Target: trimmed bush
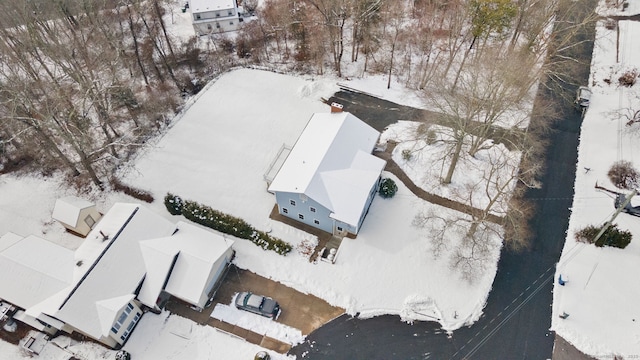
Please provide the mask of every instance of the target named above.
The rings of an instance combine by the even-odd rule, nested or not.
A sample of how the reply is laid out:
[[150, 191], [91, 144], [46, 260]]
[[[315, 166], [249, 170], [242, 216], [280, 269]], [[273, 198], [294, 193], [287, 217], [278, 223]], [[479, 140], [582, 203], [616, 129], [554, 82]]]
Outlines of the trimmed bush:
[[164, 202], [165, 206], [169, 212], [173, 215], [181, 215], [182, 213], [183, 204], [183, 200], [178, 196], [169, 193], [164, 197]]
[[[631, 232], [618, 229], [616, 224], [610, 226], [594, 244], [598, 247], [609, 246], [624, 249], [631, 242], [632, 236]], [[601, 230], [601, 227], [597, 227], [590, 225], [575, 233], [575, 239], [580, 242], [593, 243], [593, 240]]]
[[394, 180], [393, 180], [389, 178], [384, 178], [386, 179], [383, 179], [380, 185], [379, 193], [381, 197], [386, 198], [392, 198], [396, 193], [398, 189], [397, 185], [395, 184]]
[[110, 180], [113, 190], [120, 191], [130, 196], [139, 200], [144, 201], [148, 203], [153, 203], [154, 199], [153, 195], [149, 192], [140, 189], [134, 188], [128, 185], [124, 184], [117, 179], [112, 177], [111, 182]]
[[[292, 245], [280, 239], [271, 236], [265, 232], [257, 230], [242, 219], [221, 212], [193, 201], [183, 200], [179, 197], [172, 194], [168, 194], [165, 198], [165, 205], [170, 213], [176, 215], [177, 210], [180, 209], [180, 213], [188, 219], [196, 223], [233, 236], [251, 241], [265, 250], [271, 250], [284, 256], [292, 250]], [[179, 201], [180, 205], [177, 205]]]

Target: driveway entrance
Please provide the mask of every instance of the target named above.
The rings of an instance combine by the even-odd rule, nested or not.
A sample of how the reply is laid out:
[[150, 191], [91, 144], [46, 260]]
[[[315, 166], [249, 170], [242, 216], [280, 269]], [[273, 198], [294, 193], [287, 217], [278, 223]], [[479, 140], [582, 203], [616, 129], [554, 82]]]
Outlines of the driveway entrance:
[[280, 304], [282, 311], [276, 322], [298, 329], [305, 336], [344, 313], [344, 309], [332, 306], [316, 296], [305, 294], [277, 282], [231, 265], [226, 278], [219, 289], [212, 304], [201, 311], [193, 310], [190, 305], [175, 298], [170, 298], [166, 305], [166, 309], [173, 313], [190, 319], [202, 325], [208, 325], [243, 338], [248, 341], [268, 349], [282, 353], [288, 352], [292, 346], [275, 339], [253, 332], [211, 317], [212, 312], [216, 304], [221, 304], [233, 306], [232, 301], [236, 294], [243, 291], [248, 291], [273, 298]]

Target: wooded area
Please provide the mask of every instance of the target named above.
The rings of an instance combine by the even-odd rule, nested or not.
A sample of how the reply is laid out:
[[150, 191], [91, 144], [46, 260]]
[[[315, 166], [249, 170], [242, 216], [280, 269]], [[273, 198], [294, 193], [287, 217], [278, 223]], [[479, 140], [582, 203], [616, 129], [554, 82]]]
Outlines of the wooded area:
[[[111, 175], [148, 140], [163, 131], [189, 95], [198, 92], [205, 82], [234, 66], [258, 65], [289, 73], [343, 76], [345, 67], [350, 66], [349, 76], [386, 75], [388, 88], [397, 83], [422, 95], [425, 106], [441, 114], [436, 127], [426, 122], [415, 135], [429, 143], [443, 143], [446, 150], [438, 160], [443, 165], [442, 184], [450, 184], [460, 160], [494, 146], [497, 126], [503, 128], [501, 141], [509, 143], [510, 150], [522, 153], [520, 161], [506, 177], [496, 170], [506, 167], [508, 158], [491, 158], [492, 169], [473, 192], [486, 192], [489, 204], [480, 215], [469, 220], [465, 237], [474, 250], [490, 232], [496, 232], [485, 220], [490, 213], [503, 216], [516, 246], [523, 246], [528, 233], [525, 223], [531, 208], [522, 199], [523, 188], [537, 186], [536, 177], [543, 165], [538, 161], [545, 148], [541, 136], [548, 126], [528, 127], [528, 119], [540, 84], [553, 93], [557, 87], [574, 86], [578, 62], [573, 55], [580, 52], [589, 40], [575, 41], [575, 36], [596, 19], [595, 15], [580, 23], [564, 23], [552, 32], [556, 11], [584, 11], [576, 1], [551, 0], [265, 0], [259, 8], [256, 0], [240, 2], [253, 15], [236, 34], [215, 33], [182, 41], [171, 36], [165, 15], [183, 5], [174, 0], [58, 0], [0, 2], [0, 173], [22, 169], [47, 174], [62, 169], [77, 186], [95, 185], [102, 189], [118, 182]], [[549, 105], [537, 102], [536, 107], [552, 123], [555, 112]], [[524, 185], [513, 190], [514, 181]], [[492, 184], [493, 190], [487, 191], [485, 184]], [[461, 255], [458, 261], [470, 260]]]

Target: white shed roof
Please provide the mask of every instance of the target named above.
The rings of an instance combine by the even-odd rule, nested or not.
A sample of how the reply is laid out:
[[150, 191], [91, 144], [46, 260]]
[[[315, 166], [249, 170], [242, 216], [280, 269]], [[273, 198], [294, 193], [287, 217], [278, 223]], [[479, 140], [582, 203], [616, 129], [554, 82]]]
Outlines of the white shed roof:
[[[114, 205], [91, 232], [75, 254], [83, 260], [81, 275], [76, 286], [54, 316], [97, 339], [103, 334], [104, 313], [99, 317], [97, 305], [100, 301], [131, 295], [141, 282], [146, 272], [139, 245], [139, 241], [168, 236], [175, 230], [175, 225], [166, 219], [143, 207], [133, 204], [118, 204]], [[100, 230], [109, 236], [108, 240], [103, 240]]]
[[52, 215], [52, 218], [56, 220], [64, 223], [73, 227], [76, 227], [79, 219], [80, 212], [84, 209], [94, 206], [94, 204], [86, 200], [73, 196], [70, 196], [58, 199], [57, 198]]
[[235, 0], [190, 0], [189, 3], [190, 3], [189, 7], [192, 13], [196, 13], [212, 11], [220, 10], [231, 9], [235, 8]]
[[0, 238], [0, 297], [22, 308], [27, 308], [39, 303], [69, 286], [72, 282], [73, 268], [73, 252], [70, 250], [33, 235], [25, 238], [12, 233], [8, 233]]
[[269, 191], [298, 193], [303, 194], [316, 201], [333, 212], [332, 217], [352, 225], [356, 225], [365, 206], [369, 191], [377, 180], [385, 164], [384, 160], [371, 155], [379, 137], [379, 132], [353, 115], [347, 112], [338, 113], [315, 113], [298, 139], [287, 159], [269, 187]]

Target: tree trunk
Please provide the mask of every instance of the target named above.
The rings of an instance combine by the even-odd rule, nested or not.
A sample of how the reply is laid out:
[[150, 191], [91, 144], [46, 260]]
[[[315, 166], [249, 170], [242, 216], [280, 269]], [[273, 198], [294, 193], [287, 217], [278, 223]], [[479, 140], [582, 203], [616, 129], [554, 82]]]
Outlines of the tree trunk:
[[456, 143], [455, 148], [452, 154], [452, 159], [447, 172], [446, 177], [441, 181], [445, 184], [450, 184], [456, 167], [459, 160], [462, 149], [463, 142], [463, 138], [459, 138], [461, 139], [456, 139]]
[[131, 34], [133, 42], [136, 59], [138, 65], [140, 69], [146, 86], [150, 85], [146, 71], [142, 62], [140, 52], [139, 45], [133, 21], [132, 13], [129, 5], [127, 5], [129, 23], [129, 27]]

